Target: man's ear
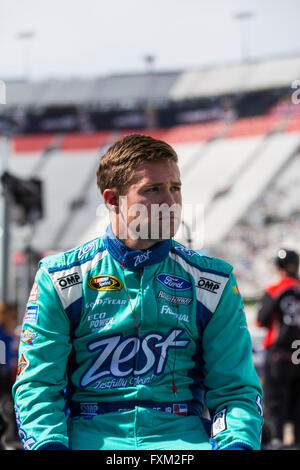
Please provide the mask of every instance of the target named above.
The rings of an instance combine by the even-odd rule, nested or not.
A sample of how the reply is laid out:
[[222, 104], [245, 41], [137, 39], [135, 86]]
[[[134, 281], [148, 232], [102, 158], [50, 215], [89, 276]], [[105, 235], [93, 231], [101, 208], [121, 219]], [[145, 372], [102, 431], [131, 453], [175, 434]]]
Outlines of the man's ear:
[[105, 189], [103, 193], [103, 198], [105, 202], [105, 203], [109, 209], [110, 210], [117, 211], [119, 208], [119, 195], [117, 190], [115, 189]]

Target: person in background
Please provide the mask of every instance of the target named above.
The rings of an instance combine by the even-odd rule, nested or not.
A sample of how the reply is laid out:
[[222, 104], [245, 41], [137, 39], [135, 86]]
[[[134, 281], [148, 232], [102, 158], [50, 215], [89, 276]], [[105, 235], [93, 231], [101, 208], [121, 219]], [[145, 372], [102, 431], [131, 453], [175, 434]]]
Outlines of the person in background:
[[300, 446], [300, 366], [295, 349], [300, 342], [300, 294], [299, 265], [299, 254], [292, 250], [280, 249], [275, 259], [275, 263], [279, 274], [279, 279], [266, 287], [258, 310], [257, 325], [268, 329], [263, 342], [266, 354], [263, 374], [264, 408], [265, 425], [269, 428], [271, 436], [271, 444], [276, 445], [283, 443], [284, 433], [284, 425], [287, 420], [293, 423], [294, 431], [294, 443]]
[[4, 347], [5, 357], [4, 363], [0, 362], [0, 436], [1, 446], [5, 448], [12, 446], [18, 445], [19, 441], [14, 411], [14, 406], [11, 394], [11, 390], [17, 374], [18, 350], [19, 339], [17, 327], [18, 318], [16, 305], [12, 303], [2, 303], [0, 306], [0, 339], [1, 343]]

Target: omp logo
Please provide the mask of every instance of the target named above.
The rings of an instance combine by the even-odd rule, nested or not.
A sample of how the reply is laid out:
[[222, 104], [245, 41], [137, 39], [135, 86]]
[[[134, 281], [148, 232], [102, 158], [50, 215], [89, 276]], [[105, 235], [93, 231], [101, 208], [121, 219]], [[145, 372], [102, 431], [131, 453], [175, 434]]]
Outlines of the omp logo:
[[216, 294], [218, 289], [219, 289], [221, 284], [219, 282], [203, 277], [201, 277], [198, 282], [197, 287], [201, 288], [214, 294]]
[[80, 407], [81, 415], [86, 415], [93, 416], [97, 415], [98, 411], [98, 403], [80, 403]]
[[82, 283], [80, 276], [77, 272], [72, 274], [58, 278], [58, 283], [61, 289], [62, 290], [63, 290], [72, 286]]
[[99, 291], [113, 291], [120, 290], [123, 288], [123, 284], [120, 279], [114, 276], [108, 275], [100, 275], [92, 277], [88, 281], [88, 285], [91, 289]]
[[[87, 345], [89, 352], [99, 351], [98, 357], [96, 357], [87, 371], [83, 375], [80, 383], [82, 387], [86, 387], [96, 381], [108, 376], [123, 378], [130, 375], [137, 376], [142, 376], [152, 371], [156, 376], [162, 374], [166, 365], [170, 348], [186, 348], [190, 341], [189, 339], [179, 339], [185, 331], [181, 329], [172, 329], [165, 335], [159, 332], [148, 333], [144, 338], [137, 336], [130, 336], [124, 337], [120, 335], [103, 337], [102, 339], [96, 339]], [[135, 368], [137, 363], [140, 369]]]
[[0, 104], [6, 104], [6, 86], [4, 81], [2, 80], [0, 80]]

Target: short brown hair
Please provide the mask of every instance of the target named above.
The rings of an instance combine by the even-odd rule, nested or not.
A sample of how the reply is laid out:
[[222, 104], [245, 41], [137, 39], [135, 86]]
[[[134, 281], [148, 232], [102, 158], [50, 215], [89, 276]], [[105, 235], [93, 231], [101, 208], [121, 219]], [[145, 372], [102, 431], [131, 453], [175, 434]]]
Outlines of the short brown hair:
[[137, 165], [143, 161], [157, 161], [172, 160], [177, 163], [178, 157], [175, 151], [170, 145], [163, 141], [145, 135], [137, 134], [133, 134], [127, 136], [113, 144], [102, 157], [98, 166], [97, 173], [97, 184], [102, 194], [106, 188], [116, 188], [120, 194], [125, 193], [128, 186], [134, 178], [134, 171]]

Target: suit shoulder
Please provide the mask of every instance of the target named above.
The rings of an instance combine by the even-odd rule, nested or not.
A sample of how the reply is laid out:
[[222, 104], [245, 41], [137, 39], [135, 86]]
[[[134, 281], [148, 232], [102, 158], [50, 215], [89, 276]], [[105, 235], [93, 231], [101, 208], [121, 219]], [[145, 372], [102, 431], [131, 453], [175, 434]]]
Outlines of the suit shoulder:
[[47, 256], [41, 259], [39, 263], [39, 267], [44, 266], [47, 270], [52, 271], [60, 270], [64, 268], [67, 269], [73, 266], [78, 264], [82, 264], [92, 259], [99, 251], [103, 251], [105, 249], [102, 236], [77, 246], [69, 250], [64, 252], [60, 252], [52, 255]]
[[224, 275], [227, 277], [230, 275], [233, 270], [233, 266], [229, 263], [219, 258], [215, 257], [209, 256], [198, 251], [190, 249], [181, 244], [176, 242], [174, 245], [174, 252], [185, 260], [189, 264], [190, 264], [202, 271], [213, 272], [217, 274]]

